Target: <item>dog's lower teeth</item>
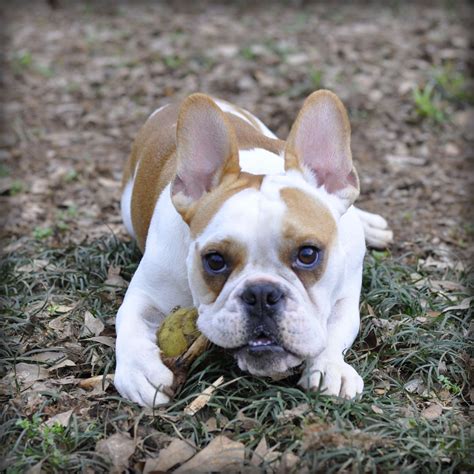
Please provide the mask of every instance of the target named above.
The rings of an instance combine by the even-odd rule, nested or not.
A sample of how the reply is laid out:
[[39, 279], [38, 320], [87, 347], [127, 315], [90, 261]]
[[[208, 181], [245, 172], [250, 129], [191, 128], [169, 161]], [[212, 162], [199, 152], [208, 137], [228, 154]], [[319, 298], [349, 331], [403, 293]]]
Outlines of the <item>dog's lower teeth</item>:
[[258, 340], [256, 341], [250, 341], [250, 346], [255, 347], [269, 345], [273, 344], [272, 343], [272, 342], [268, 340]]

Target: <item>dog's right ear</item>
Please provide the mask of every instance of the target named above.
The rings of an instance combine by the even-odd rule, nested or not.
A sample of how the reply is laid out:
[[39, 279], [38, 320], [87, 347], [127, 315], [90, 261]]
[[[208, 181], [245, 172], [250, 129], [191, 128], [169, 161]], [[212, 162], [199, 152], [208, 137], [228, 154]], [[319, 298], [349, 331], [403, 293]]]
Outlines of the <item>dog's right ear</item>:
[[191, 95], [182, 103], [179, 114], [177, 126], [177, 172], [171, 188], [172, 201], [178, 212], [182, 213], [205, 194], [218, 186], [224, 175], [232, 173], [238, 174], [240, 172], [237, 141], [234, 130], [221, 110], [209, 96], [199, 93]]

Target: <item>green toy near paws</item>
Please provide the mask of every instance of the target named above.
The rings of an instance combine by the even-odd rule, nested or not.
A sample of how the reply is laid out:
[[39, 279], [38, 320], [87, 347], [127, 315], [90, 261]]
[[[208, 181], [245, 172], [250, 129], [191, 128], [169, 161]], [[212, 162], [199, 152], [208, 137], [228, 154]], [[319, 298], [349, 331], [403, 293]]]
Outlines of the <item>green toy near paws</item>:
[[163, 321], [157, 332], [157, 344], [160, 349], [162, 361], [175, 375], [172, 391], [176, 393], [181, 385], [185, 382], [187, 371], [192, 362], [209, 348], [210, 342], [198, 329], [196, 323], [198, 316], [197, 308], [190, 308], [179, 308], [171, 312]]
[[200, 333], [196, 325], [198, 314], [196, 308], [179, 308], [167, 316], [159, 328], [157, 334], [158, 345], [164, 357], [177, 357], [185, 353], [195, 340], [199, 337]]

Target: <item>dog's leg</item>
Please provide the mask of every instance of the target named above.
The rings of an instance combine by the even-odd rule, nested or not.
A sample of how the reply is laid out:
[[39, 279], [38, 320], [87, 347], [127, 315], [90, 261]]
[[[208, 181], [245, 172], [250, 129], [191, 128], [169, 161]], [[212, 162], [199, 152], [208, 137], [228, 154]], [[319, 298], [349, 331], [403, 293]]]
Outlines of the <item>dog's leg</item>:
[[360, 323], [359, 304], [359, 294], [339, 300], [336, 304], [328, 322], [327, 347], [323, 352], [313, 359], [308, 360], [299, 384], [305, 388], [315, 390], [321, 389], [324, 394], [338, 396], [345, 398], [353, 398], [362, 393], [364, 384], [356, 370], [344, 361], [344, 351], [351, 346], [358, 332]]
[[148, 288], [144, 285], [134, 284], [134, 280], [141, 280], [138, 268], [117, 315], [116, 322], [117, 335], [116, 348], [117, 363], [114, 384], [121, 395], [143, 406], [151, 407], [165, 403], [169, 401], [169, 397], [165, 394], [166, 388], [171, 386], [173, 379], [173, 374], [161, 361], [156, 339], [156, 329], [164, 317], [151, 298], [142, 288]]
[[389, 229], [387, 221], [382, 216], [362, 210], [356, 207], [355, 209], [363, 225], [367, 246], [378, 249], [386, 249], [393, 240], [393, 232]]

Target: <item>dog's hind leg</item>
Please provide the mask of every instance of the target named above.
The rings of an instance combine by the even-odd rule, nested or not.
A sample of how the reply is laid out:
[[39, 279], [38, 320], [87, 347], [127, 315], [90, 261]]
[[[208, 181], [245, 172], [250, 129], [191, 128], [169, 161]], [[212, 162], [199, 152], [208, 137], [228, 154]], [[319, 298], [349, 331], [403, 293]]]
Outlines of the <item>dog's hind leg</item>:
[[356, 207], [356, 210], [363, 225], [366, 243], [368, 247], [371, 247], [377, 249], [385, 249], [393, 242], [393, 232], [389, 229], [387, 221], [382, 216], [362, 210]]

